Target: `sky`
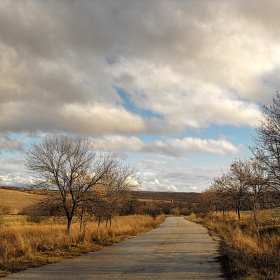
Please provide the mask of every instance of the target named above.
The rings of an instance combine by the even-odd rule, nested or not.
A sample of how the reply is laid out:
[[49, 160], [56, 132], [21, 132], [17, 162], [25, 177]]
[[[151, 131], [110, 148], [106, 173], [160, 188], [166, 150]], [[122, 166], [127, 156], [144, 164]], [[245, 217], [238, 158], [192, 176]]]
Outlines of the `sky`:
[[137, 169], [142, 190], [157, 191], [200, 192], [209, 187], [214, 177], [227, 170], [232, 160], [250, 156], [249, 148], [255, 127], [262, 116], [262, 105], [270, 103], [280, 83], [280, 1], [164, 0], [112, 0], [32, 1], [0, 0], [0, 175], [3, 185], [27, 186], [31, 175], [25, 171], [25, 152], [31, 144], [53, 134], [77, 135], [94, 140], [96, 148], [117, 152], [121, 160]]

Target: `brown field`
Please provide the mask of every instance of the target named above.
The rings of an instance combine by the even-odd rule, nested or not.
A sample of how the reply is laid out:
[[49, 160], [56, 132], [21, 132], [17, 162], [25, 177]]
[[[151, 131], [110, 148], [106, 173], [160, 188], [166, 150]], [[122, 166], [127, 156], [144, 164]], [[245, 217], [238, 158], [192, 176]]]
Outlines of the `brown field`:
[[280, 280], [280, 210], [276, 208], [274, 209], [268, 209], [261, 212], [259, 234], [256, 228], [253, 219], [253, 214], [251, 211], [241, 212], [241, 220], [237, 219], [236, 213], [232, 212], [223, 215], [220, 213], [211, 213], [206, 216], [200, 216], [190, 215], [187, 219], [192, 221], [201, 223], [208, 228], [211, 234], [218, 235], [221, 239], [221, 244], [220, 249], [222, 257], [221, 258], [224, 268], [224, 272], [228, 279], [249, 280]]
[[[201, 193], [187, 192], [189, 193], [179, 192], [164, 192], [142, 191], [132, 191], [131, 193], [133, 198], [138, 199], [142, 201], [145, 200], [152, 201], [150, 200], [163, 201], [171, 201], [171, 200], [180, 202], [197, 203], [201, 201]], [[44, 194], [45, 191], [39, 190], [33, 190], [21, 188], [13, 187], [0, 187], [0, 203], [6, 200], [8, 203], [15, 204], [19, 203], [19, 209], [21, 204], [23, 204], [22, 208], [23, 207], [27, 206], [23, 200], [27, 199], [26, 204], [30, 203], [29, 198], [32, 202], [32, 198], [40, 198], [40, 196]], [[15, 200], [15, 203], [11, 202]]]
[[8, 207], [9, 207], [10, 213], [11, 214], [17, 214], [21, 213], [23, 208], [37, 202], [38, 200], [42, 198], [42, 196], [40, 195], [29, 193], [25, 191], [16, 190], [6, 189], [0, 188], [0, 205], [4, 205]]
[[[39, 200], [45, 197], [46, 191], [42, 190], [33, 190], [21, 188], [13, 187], [0, 187], [0, 205], [8, 206], [9, 209], [8, 213], [13, 215], [22, 213], [22, 210], [26, 207], [31, 205], [35, 203]], [[185, 205], [186, 203], [191, 204], [199, 204], [201, 201], [201, 193], [195, 193], [191, 192], [187, 193], [176, 192], [178, 193], [170, 192], [162, 192], [140, 191], [131, 191], [132, 197], [140, 202], [155, 202], [170, 203], [171, 201], [176, 204], [180, 203]]]

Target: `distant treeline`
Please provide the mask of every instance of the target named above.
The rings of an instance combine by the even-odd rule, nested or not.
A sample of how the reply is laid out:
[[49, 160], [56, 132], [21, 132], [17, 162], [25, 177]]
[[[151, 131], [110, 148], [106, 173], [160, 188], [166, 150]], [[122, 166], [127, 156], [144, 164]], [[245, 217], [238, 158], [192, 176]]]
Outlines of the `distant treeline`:
[[[165, 192], [143, 191], [131, 191], [132, 197], [136, 199], [147, 200], [158, 200], [180, 202], [196, 203], [200, 203], [202, 198], [202, 194], [201, 193], [189, 192]], [[18, 191], [31, 193], [38, 194], [44, 194], [45, 190], [33, 189], [19, 187], [13, 186], [0, 186], [1, 189], [13, 190]]]
[[172, 201], [194, 203], [198, 203], [200, 202], [202, 198], [201, 193], [188, 192], [163, 192], [143, 191], [132, 191], [132, 196], [137, 199], [146, 199], [157, 200]]

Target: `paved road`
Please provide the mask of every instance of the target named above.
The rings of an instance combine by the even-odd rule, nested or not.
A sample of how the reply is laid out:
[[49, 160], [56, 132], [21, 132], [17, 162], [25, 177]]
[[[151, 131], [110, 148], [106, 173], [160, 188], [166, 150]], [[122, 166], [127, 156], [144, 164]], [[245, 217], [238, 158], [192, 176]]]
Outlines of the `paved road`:
[[209, 280], [220, 279], [220, 265], [214, 260], [218, 255], [217, 251], [218, 243], [207, 234], [207, 230], [200, 225], [190, 222], [181, 217], [169, 217], [160, 227], [145, 234], [124, 241], [105, 248], [99, 251], [90, 253], [73, 259], [54, 264], [49, 265], [39, 268], [31, 269], [9, 276], [8, 279], [34, 279], [38, 280], [43, 279], [48, 280], [69, 279], [73, 280], [92, 279], [105, 280], [130, 279], [128, 280], [158, 279], [162, 280], [183, 279], [193, 280], [198, 279], [205, 279]]

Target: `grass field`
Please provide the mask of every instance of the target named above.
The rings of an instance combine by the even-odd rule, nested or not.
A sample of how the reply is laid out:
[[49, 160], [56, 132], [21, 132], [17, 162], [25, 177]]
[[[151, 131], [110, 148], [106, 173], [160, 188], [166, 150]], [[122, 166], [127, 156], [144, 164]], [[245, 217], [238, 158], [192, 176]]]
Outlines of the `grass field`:
[[280, 209], [276, 208], [262, 211], [260, 215], [260, 226], [258, 230], [255, 226], [252, 212], [248, 211], [241, 213], [241, 220], [237, 219], [236, 213], [232, 212], [224, 215], [220, 213], [211, 213], [206, 216], [198, 216], [192, 215], [188, 217], [189, 220], [201, 223], [208, 228], [211, 234], [218, 235], [221, 239], [221, 244], [220, 249], [222, 256], [221, 260], [224, 268], [224, 272], [228, 279], [251, 280], [280, 280]]
[[21, 213], [22, 209], [27, 206], [31, 205], [37, 202], [39, 201], [37, 200], [43, 199], [41, 195], [32, 194], [27, 192], [12, 190], [4, 189], [0, 188], [0, 205], [4, 205], [8, 207], [10, 210], [10, 214], [17, 214]]

